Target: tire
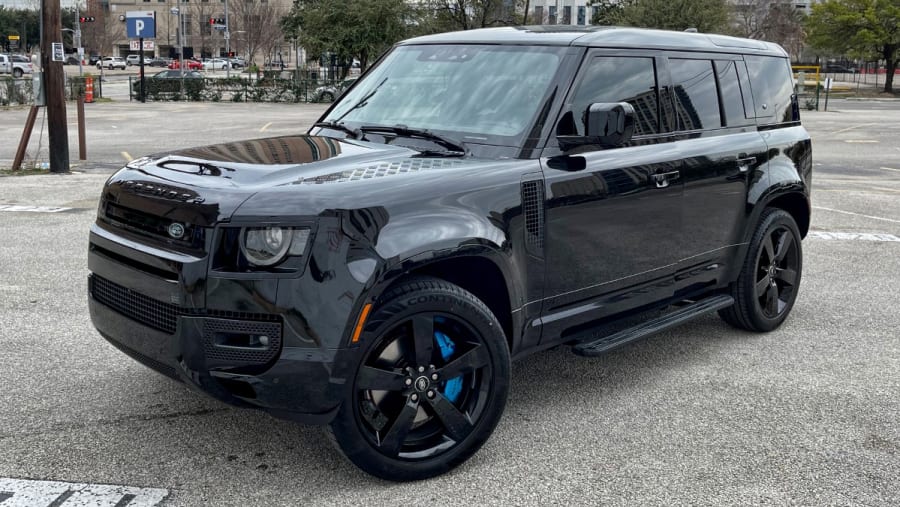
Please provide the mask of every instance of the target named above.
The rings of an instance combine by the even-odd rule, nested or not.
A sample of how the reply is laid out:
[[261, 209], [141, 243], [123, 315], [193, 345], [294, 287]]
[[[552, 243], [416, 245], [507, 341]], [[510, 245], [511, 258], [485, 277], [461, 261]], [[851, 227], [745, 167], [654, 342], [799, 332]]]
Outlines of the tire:
[[342, 405], [329, 428], [333, 441], [350, 461], [368, 473], [387, 480], [404, 481], [425, 479], [445, 473], [462, 463], [477, 451], [492, 433], [500, 419], [507, 399], [510, 371], [509, 353], [502, 327], [486, 305], [468, 291], [439, 279], [422, 277], [412, 279], [388, 291], [377, 303], [363, 334], [360, 358], [348, 382]]
[[802, 247], [800, 234], [794, 218], [784, 210], [769, 208], [763, 212], [756, 230], [753, 235], [739, 278], [730, 287], [730, 293], [736, 302], [733, 306], [719, 311], [719, 315], [732, 326], [753, 332], [767, 332], [778, 328], [788, 316], [797, 298], [802, 272]]
[[330, 92], [323, 92], [320, 97], [320, 100], [324, 102], [329, 102], [329, 103], [334, 101], [334, 95]]
[[18, 68], [14, 69], [13, 70], [13, 74], [14, 78], [21, 78], [23, 75], [24, 74], [22, 70]]

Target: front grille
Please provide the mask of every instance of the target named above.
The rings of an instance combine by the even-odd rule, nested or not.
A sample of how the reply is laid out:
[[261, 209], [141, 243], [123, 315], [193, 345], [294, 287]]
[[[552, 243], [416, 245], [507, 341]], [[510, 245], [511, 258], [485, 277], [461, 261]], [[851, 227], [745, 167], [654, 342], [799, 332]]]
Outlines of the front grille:
[[103, 218], [109, 223], [136, 233], [162, 240], [167, 243], [175, 244], [197, 250], [203, 250], [204, 246], [205, 228], [180, 222], [184, 227], [184, 234], [180, 239], [172, 238], [169, 234], [168, 228], [175, 221], [167, 218], [161, 217], [138, 210], [122, 206], [106, 199], [103, 206]]
[[178, 316], [207, 316], [231, 319], [238, 319], [268, 322], [279, 322], [281, 318], [277, 315], [230, 311], [208, 310], [200, 308], [186, 308], [159, 301], [122, 286], [96, 275], [91, 275], [90, 280], [90, 288], [92, 296], [100, 303], [129, 318], [147, 326], [171, 335], [176, 331], [177, 320]]
[[150, 327], [169, 334], [175, 334], [177, 318], [185, 310], [170, 304], [159, 301], [131, 290], [95, 275], [91, 277], [91, 293], [96, 300], [123, 315]]

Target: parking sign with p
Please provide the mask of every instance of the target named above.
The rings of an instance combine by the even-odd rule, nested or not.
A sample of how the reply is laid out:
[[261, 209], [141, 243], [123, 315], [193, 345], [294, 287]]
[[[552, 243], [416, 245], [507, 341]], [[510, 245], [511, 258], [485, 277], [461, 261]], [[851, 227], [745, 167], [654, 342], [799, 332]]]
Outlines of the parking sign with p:
[[128, 11], [126, 14], [126, 32], [128, 38], [156, 38], [155, 11]]

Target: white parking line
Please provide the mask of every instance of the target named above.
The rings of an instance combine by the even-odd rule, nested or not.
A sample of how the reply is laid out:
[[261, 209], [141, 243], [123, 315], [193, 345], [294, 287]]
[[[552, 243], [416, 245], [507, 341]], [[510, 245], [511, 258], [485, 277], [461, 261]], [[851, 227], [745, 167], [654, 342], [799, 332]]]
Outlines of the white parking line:
[[898, 220], [887, 218], [868, 215], [847, 211], [840, 210], [817, 206], [813, 206], [813, 209], [828, 211], [836, 213], [858, 216], [875, 220], [884, 221], [895, 223], [900, 223], [900, 220]]
[[892, 234], [880, 233], [857, 233], [837, 232], [815, 231], [810, 231], [806, 237], [827, 240], [838, 240], [861, 241], [896, 242], [900, 242], [900, 237]]
[[877, 124], [873, 123], [868, 123], [866, 124], [862, 124], [849, 127], [836, 131], [835, 131], [830, 134], [837, 134], [845, 132], [859, 128], [867, 126], [872, 126]]
[[0, 205], [0, 212], [23, 212], [46, 213], [57, 213], [73, 209], [74, 208], [63, 207], [41, 206], [17, 205]]
[[118, 506], [139, 507], [152, 507], [160, 503], [169, 493], [167, 489], [129, 487], [125, 486], [31, 480], [7, 478], [0, 478], [0, 503], [4, 507], [44, 507], [51, 506], [73, 507], [77, 506], [88, 507], [114, 507]]

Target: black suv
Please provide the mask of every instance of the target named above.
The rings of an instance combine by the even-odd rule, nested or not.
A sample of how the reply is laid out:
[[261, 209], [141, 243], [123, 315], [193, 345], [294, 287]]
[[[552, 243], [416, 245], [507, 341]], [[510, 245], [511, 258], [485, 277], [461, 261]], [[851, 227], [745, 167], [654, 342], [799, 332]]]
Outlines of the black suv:
[[713, 35], [619, 28], [508, 27], [428, 36], [399, 43], [344, 94], [306, 135], [258, 139], [161, 153], [132, 161], [107, 181], [90, 235], [90, 312], [96, 328], [116, 347], [149, 367], [234, 405], [263, 409], [276, 416], [329, 426], [332, 437], [351, 461], [369, 473], [395, 481], [438, 475], [465, 461], [486, 441], [501, 417], [507, 397], [511, 360], [563, 343], [579, 354], [592, 356], [713, 310], [733, 326], [754, 331], [772, 331], [786, 319], [798, 295], [802, 264], [801, 243], [810, 222], [811, 142], [800, 121], [787, 54], [775, 44]]

